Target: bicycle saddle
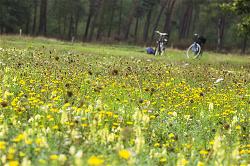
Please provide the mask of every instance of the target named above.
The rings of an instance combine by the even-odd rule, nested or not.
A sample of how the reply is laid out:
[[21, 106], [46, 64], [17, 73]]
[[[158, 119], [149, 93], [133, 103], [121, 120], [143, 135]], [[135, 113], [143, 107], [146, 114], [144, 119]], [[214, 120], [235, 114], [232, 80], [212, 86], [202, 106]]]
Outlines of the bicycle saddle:
[[158, 31], [156, 31], [154, 32], [162, 36], [168, 36], [168, 34], [166, 33], [162, 33]]

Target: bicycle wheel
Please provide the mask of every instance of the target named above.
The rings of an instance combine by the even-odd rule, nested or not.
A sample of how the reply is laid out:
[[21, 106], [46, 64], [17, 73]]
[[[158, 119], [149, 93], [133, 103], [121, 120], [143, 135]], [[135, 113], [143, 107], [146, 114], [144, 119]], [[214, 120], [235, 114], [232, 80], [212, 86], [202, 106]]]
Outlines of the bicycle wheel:
[[160, 45], [158, 43], [155, 49], [155, 54], [154, 55], [156, 56], [161, 53], [160, 49]]
[[187, 49], [186, 54], [187, 58], [191, 58], [195, 59], [196, 58], [200, 55], [201, 51], [201, 47], [198, 43], [194, 43]]
[[164, 46], [162, 42], [160, 45], [160, 55], [162, 56], [164, 53]]

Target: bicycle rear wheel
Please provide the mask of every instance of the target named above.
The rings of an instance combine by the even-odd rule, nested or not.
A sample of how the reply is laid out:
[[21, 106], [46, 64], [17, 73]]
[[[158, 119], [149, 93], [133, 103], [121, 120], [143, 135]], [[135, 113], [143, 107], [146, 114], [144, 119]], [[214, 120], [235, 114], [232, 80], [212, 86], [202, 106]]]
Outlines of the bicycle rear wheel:
[[186, 54], [187, 58], [194, 58], [192, 59], [198, 58], [201, 52], [201, 47], [198, 43], [194, 43], [187, 49]]

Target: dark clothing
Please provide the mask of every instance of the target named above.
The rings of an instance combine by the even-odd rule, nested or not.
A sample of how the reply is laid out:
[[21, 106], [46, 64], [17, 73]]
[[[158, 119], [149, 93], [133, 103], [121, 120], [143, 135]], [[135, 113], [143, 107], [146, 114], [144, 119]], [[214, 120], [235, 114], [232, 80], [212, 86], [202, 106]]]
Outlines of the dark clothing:
[[203, 46], [206, 42], [206, 38], [202, 36], [199, 36], [196, 42], [201, 46]]

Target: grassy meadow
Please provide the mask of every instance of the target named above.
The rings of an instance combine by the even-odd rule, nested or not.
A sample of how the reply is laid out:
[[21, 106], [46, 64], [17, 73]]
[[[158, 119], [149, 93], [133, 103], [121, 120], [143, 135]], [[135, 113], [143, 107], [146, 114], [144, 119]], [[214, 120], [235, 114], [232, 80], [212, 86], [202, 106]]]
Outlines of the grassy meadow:
[[250, 56], [226, 55], [209, 52], [205, 52], [200, 60], [186, 59], [184, 51], [168, 49], [165, 55], [156, 57], [146, 54], [145, 48], [122, 44], [112, 45], [62, 42], [51, 39], [10, 36], [0, 36], [0, 137], [0, 165], [7, 166], [27, 166], [31, 165], [52, 166], [76, 166], [87, 165], [92, 166], [141, 165], [176, 165], [180, 166], [233, 165], [248, 166], [250, 162]]

